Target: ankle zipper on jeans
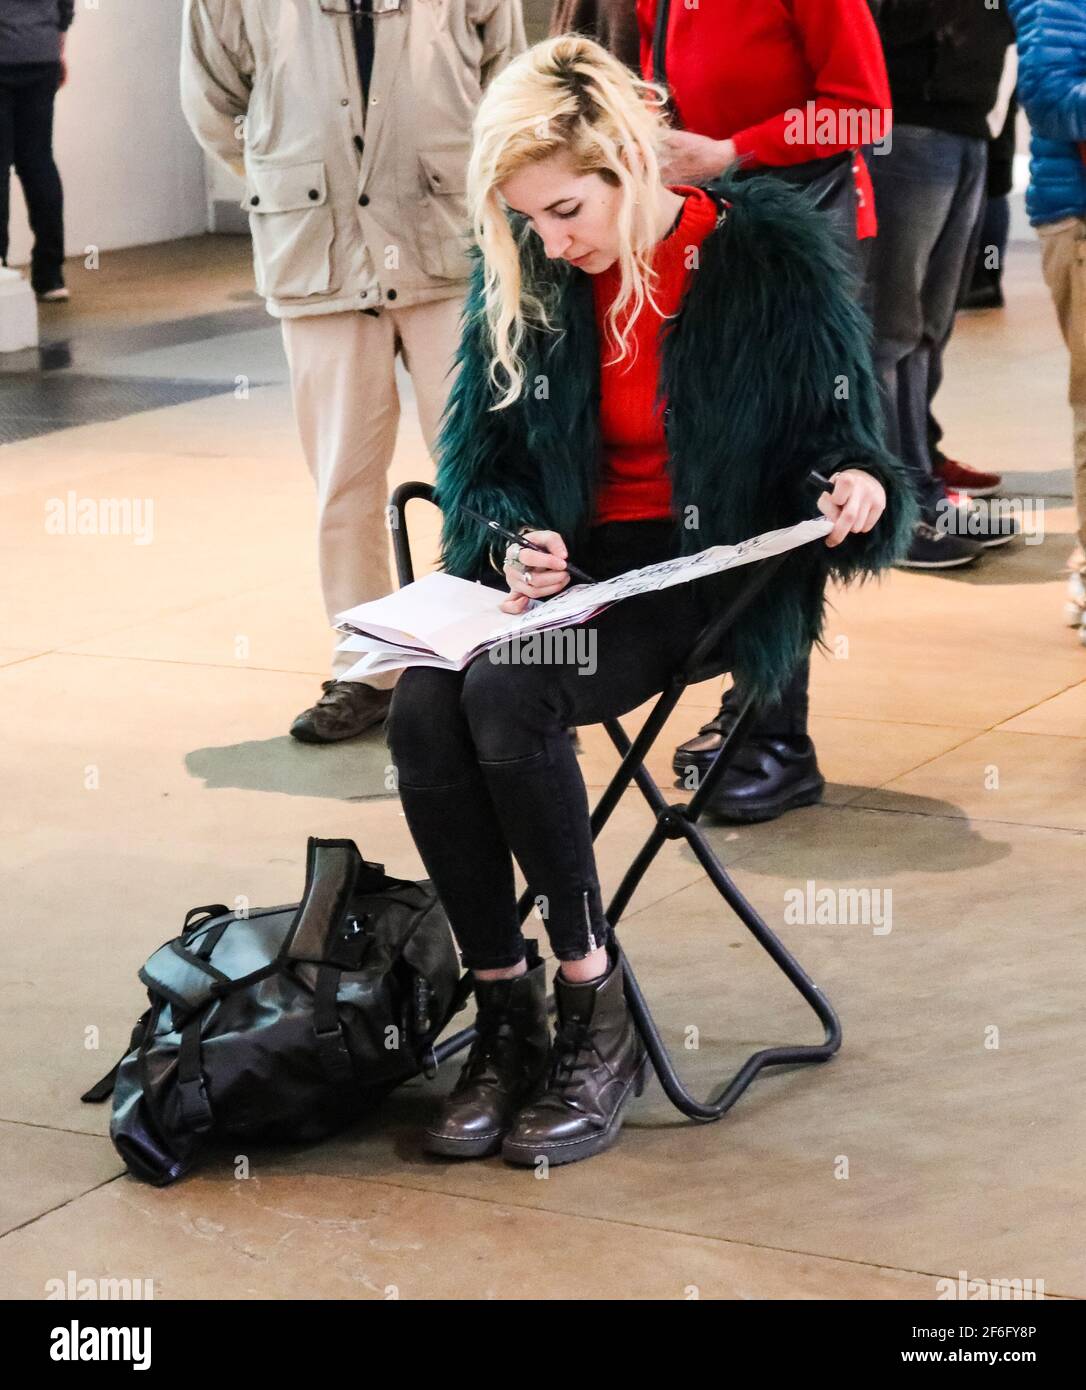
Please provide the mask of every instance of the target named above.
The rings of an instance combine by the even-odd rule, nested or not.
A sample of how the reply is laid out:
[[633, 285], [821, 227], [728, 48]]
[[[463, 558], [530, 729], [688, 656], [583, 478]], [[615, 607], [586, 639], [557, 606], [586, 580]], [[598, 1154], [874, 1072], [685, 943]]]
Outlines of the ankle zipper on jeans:
[[583, 896], [589, 951], [595, 951], [597, 948], [597, 943], [593, 933], [589, 905], [589, 890], [584, 890]]

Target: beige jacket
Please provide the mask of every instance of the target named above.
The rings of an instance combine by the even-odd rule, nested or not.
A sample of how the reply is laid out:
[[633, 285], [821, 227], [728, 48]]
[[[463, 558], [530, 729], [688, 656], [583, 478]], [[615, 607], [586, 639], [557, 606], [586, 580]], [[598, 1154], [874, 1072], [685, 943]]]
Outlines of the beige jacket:
[[[185, 0], [180, 92], [185, 116], [202, 146], [245, 179], [258, 289], [277, 318], [427, 302], [464, 293], [468, 273], [465, 181], [474, 111], [489, 80], [526, 46], [520, 0], [402, 0], [402, 10], [362, 21], [375, 25], [375, 49], [368, 107], [364, 112], [350, 16], [322, 12], [320, 0]], [[346, 0], [325, 0], [326, 5], [347, 9]]]

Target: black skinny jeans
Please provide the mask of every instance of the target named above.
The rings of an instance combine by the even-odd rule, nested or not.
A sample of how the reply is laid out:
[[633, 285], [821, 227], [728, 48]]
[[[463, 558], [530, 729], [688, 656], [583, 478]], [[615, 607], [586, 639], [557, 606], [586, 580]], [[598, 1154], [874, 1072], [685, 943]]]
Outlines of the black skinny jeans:
[[[466, 969], [495, 969], [515, 965], [526, 955], [516, 908], [514, 856], [539, 905], [553, 951], [559, 960], [579, 960], [606, 942], [611, 929], [604, 914], [590, 830], [590, 811], [585, 785], [566, 727], [595, 723], [627, 713], [661, 691], [688, 654], [714, 607], [714, 580], [729, 576], [713, 576], [624, 600], [568, 634], [583, 634], [570, 662], [503, 664], [484, 652], [461, 673], [426, 667], [406, 668], [395, 687], [386, 727], [406, 819], [428, 874], [447, 913]], [[597, 580], [675, 555], [668, 521], [612, 522], [593, 529], [585, 552], [569, 557]], [[501, 644], [511, 656], [517, 644]]]

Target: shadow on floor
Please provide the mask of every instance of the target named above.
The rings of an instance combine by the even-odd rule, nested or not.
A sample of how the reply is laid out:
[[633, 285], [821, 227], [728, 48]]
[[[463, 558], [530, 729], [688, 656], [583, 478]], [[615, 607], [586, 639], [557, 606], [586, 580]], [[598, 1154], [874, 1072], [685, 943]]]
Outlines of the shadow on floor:
[[381, 726], [343, 744], [320, 746], [303, 745], [288, 735], [272, 739], [197, 749], [186, 755], [185, 765], [189, 775], [202, 780], [206, 788], [256, 790], [294, 796], [321, 797], [346, 801], [398, 800], [396, 788], [390, 784], [392, 761]]
[[[1012, 845], [979, 832], [956, 804], [900, 792], [833, 784], [834, 791], [855, 798], [792, 813], [778, 823], [794, 832], [779, 842], [789, 857], [788, 873], [798, 878], [840, 876], [842, 859], [848, 859], [849, 871], [869, 880], [914, 874], [919, 869], [927, 873], [953, 873], [998, 862], [1011, 854]], [[780, 876], [779, 856], [759, 866], [763, 851], [756, 849], [744, 855], [737, 866], [742, 875]], [[878, 796], [878, 806], [864, 805], [864, 798]], [[855, 819], [862, 814], [868, 822], [861, 826]]]
[[1042, 543], [1029, 543], [1021, 536], [1004, 546], [991, 549], [970, 565], [958, 569], [927, 572], [934, 578], [985, 587], [1034, 583], [1043, 584], [1058, 582], [1067, 577], [1068, 560], [1076, 543], [1076, 536], [1068, 534], [1046, 536]]

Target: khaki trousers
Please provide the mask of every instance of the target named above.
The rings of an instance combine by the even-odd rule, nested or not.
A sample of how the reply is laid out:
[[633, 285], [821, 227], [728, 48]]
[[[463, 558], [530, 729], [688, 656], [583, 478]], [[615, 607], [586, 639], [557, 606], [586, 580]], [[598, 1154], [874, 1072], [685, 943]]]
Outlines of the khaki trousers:
[[[360, 311], [282, 319], [295, 416], [305, 457], [317, 489], [319, 579], [330, 625], [338, 612], [391, 593], [390, 537], [386, 514], [390, 490], [388, 474], [395, 447], [400, 411], [394, 360], [398, 350], [413, 381], [422, 433], [432, 456], [440, 416], [454, 379], [451, 373], [458, 340], [462, 296], [401, 308], [383, 307], [377, 316]], [[333, 651], [331, 675], [338, 679], [358, 659], [356, 654]], [[367, 682], [377, 688], [392, 688], [400, 673], [391, 671]]]
[[1079, 549], [1072, 561], [1072, 567], [1086, 571], [1086, 217], [1071, 217], [1037, 228], [1041, 244], [1043, 274], [1052, 296], [1063, 335], [1070, 352], [1069, 398], [1074, 414], [1074, 487], [1078, 526]]

